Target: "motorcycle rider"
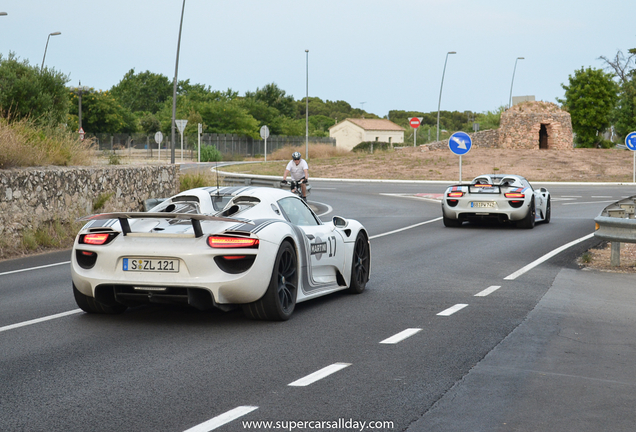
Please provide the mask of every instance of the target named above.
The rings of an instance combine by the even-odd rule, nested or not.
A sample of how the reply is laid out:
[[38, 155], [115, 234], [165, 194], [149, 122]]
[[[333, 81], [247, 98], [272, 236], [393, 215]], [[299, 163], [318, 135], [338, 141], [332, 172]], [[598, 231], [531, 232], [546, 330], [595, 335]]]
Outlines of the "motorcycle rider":
[[301, 187], [302, 194], [302, 198], [306, 201], [307, 189], [306, 185], [308, 178], [308, 165], [306, 161], [302, 158], [300, 152], [294, 152], [292, 155], [292, 160], [289, 161], [284, 172], [283, 178], [283, 182], [286, 182], [287, 175], [290, 175], [291, 179], [300, 183]]

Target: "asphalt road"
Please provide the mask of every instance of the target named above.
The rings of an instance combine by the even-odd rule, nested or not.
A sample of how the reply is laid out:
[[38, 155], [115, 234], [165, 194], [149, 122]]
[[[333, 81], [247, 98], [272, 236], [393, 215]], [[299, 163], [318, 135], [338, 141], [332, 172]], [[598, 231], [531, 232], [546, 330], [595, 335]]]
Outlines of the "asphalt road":
[[[68, 251], [0, 263], [0, 431], [187, 431], [202, 431], [289, 430], [427, 430], [426, 413], [524, 321], [548, 291], [561, 270], [575, 267], [574, 259], [596, 241], [592, 238], [581, 242], [512, 279], [514, 273], [557, 248], [593, 233], [593, 218], [609, 203], [636, 193], [633, 186], [546, 186], [552, 193], [553, 221], [528, 231], [499, 225], [468, 225], [455, 229], [443, 227], [439, 203], [429, 199], [446, 188], [441, 184], [313, 182], [310, 200], [329, 205], [324, 221], [336, 214], [360, 220], [370, 230], [372, 255], [371, 281], [362, 295], [336, 294], [299, 305], [290, 321], [279, 323], [250, 321], [239, 312], [204, 312], [178, 307], [142, 306], [118, 316], [98, 316], [79, 313], [72, 297]], [[255, 421], [280, 422], [258, 427]], [[324, 371], [320, 379], [310, 380], [317, 371]]]

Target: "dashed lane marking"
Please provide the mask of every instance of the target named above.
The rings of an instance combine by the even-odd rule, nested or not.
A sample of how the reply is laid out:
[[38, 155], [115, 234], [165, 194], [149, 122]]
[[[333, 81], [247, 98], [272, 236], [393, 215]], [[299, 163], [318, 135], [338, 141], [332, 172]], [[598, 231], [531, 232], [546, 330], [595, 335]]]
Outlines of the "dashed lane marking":
[[351, 363], [335, 363], [330, 365], [291, 383], [287, 386], [307, 386], [316, 382], [351, 365]]
[[198, 425], [186, 430], [185, 432], [208, 432], [213, 430], [247, 414], [257, 409], [257, 406], [240, 406]]
[[468, 304], [456, 304], [456, 305], [441, 312], [436, 315], [440, 316], [449, 316], [468, 306]]
[[382, 344], [396, 344], [413, 335], [421, 331], [421, 328], [409, 328], [405, 330], [380, 342]]
[[474, 296], [483, 297], [487, 296], [493, 292], [502, 287], [500, 286], [490, 286], [482, 291], [474, 295]]

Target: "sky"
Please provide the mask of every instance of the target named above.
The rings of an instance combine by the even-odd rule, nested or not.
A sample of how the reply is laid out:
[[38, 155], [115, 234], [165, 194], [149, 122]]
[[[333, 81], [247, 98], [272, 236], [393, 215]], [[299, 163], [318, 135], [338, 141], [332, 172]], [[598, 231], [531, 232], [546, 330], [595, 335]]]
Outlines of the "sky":
[[[186, 0], [177, 77], [218, 90], [232, 89], [242, 95], [272, 82], [296, 99], [304, 98], [308, 87], [309, 96], [333, 101], [342, 100], [384, 118], [391, 110], [437, 112], [447, 51], [457, 52], [448, 56], [441, 97], [441, 110], [487, 112], [508, 104], [514, 72], [513, 96], [535, 95], [536, 100], [554, 102], [565, 95], [561, 84], [567, 84], [569, 76], [582, 67], [605, 68], [600, 56], [614, 57], [618, 50], [636, 49], [636, 26], [632, 23], [636, 5], [633, 0], [444, 0]], [[10, 52], [38, 67], [42, 62], [47, 41], [45, 65], [69, 76], [69, 86], [84, 85], [105, 91], [117, 84], [130, 69], [162, 74], [173, 80], [182, 0], [0, 0], [0, 32], [0, 54], [5, 58]], [[54, 31], [62, 35], [47, 37]]]

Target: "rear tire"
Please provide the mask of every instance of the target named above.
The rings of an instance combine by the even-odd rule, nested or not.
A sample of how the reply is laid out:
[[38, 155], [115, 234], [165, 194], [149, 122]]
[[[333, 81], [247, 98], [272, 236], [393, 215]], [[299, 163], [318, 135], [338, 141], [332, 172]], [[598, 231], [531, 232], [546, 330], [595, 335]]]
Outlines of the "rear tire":
[[546, 208], [546, 212], [545, 216], [544, 223], [549, 223], [551, 219], [551, 201], [549, 196], [548, 199]]
[[535, 221], [536, 213], [534, 196], [531, 201], [530, 207], [528, 212], [526, 216], [522, 220], [518, 222], [517, 226], [522, 228], [529, 229], [533, 229], [535, 225]]
[[243, 310], [246, 316], [253, 319], [282, 321], [287, 320], [291, 317], [295, 307], [298, 287], [298, 271], [297, 258], [295, 249], [288, 241], [284, 241], [281, 245], [277, 253], [269, 285], [267, 290], [263, 297], [257, 301], [243, 306]]
[[94, 298], [83, 294], [73, 285], [73, 292], [77, 305], [85, 312], [99, 314], [119, 314], [124, 312], [128, 307], [114, 301], [112, 304], [106, 304], [98, 301]]
[[359, 232], [355, 241], [351, 267], [351, 274], [350, 285], [348, 291], [353, 294], [360, 294], [365, 290], [366, 284], [369, 279], [370, 267], [370, 248], [368, 240], [366, 236], [363, 232]]
[[459, 227], [461, 226], [463, 222], [460, 220], [447, 218], [444, 214], [443, 217], [443, 222], [445, 227]]

